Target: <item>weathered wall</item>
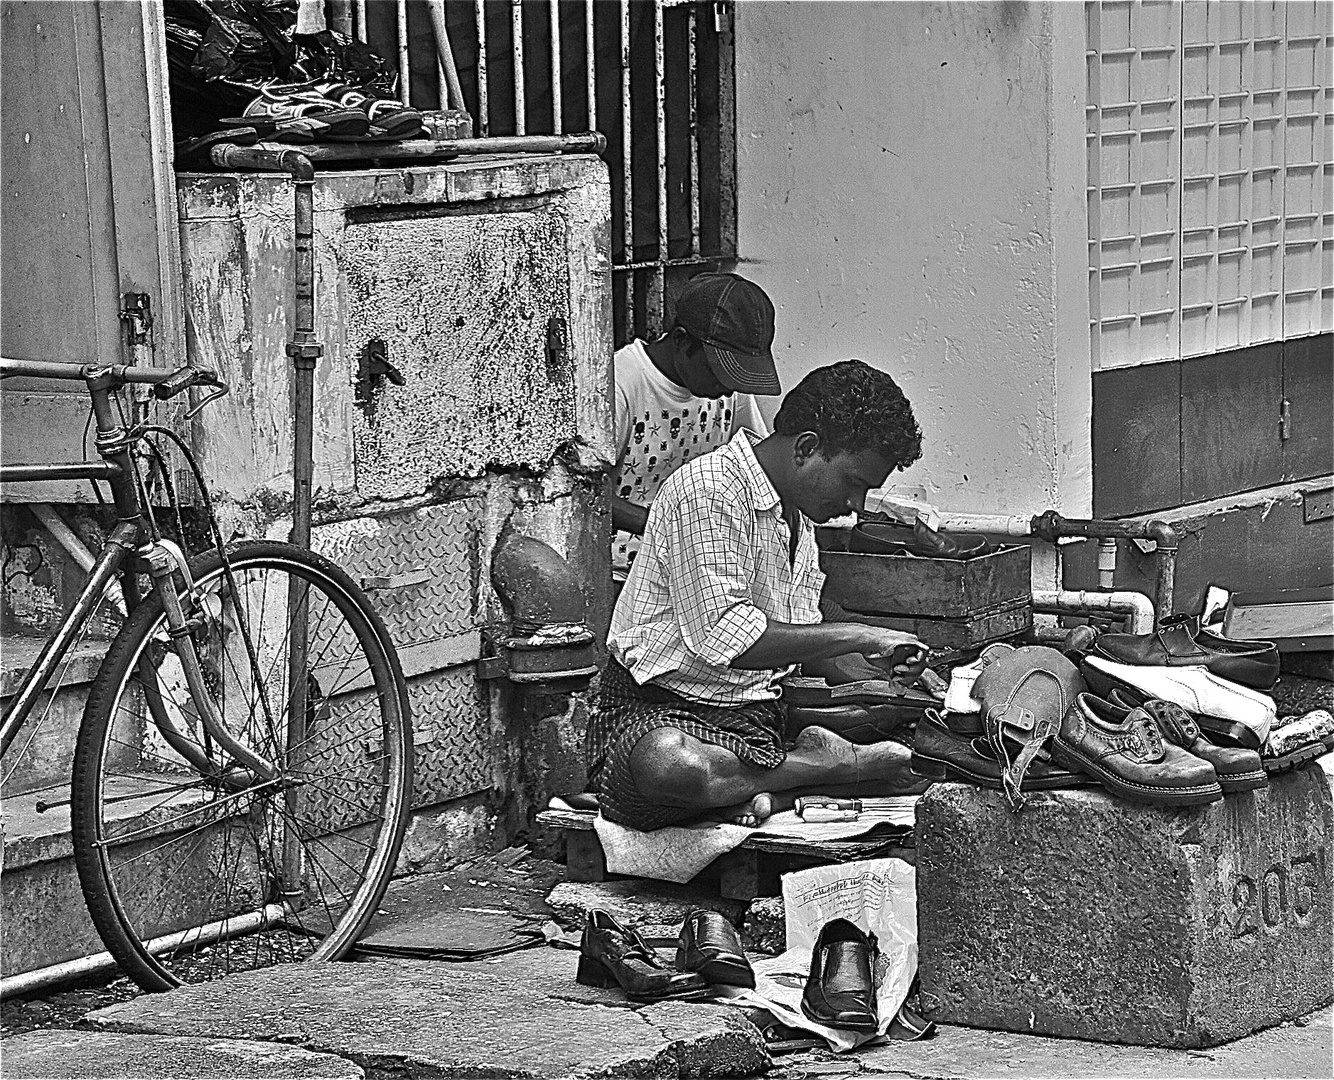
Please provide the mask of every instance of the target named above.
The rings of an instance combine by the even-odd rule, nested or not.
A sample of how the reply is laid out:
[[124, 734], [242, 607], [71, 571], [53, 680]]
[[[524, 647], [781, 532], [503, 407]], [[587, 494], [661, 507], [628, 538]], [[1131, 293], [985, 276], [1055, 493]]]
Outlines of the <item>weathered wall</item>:
[[736, 19], [739, 269], [769, 290], [779, 312], [776, 351], [785, 388], [822, 363], [858, 356], [895, 374], [913, 403], [925, 436], [924, 457], [899, 483], [924, 485], [929, 500], [954, 511], [1024, 513], [1056, 506], [1069, 516], [1087, 516], [1090, 506], [1087, 298], [1083, 180], [1082, 4], [998, 3], [774, 3], [738, 5]]

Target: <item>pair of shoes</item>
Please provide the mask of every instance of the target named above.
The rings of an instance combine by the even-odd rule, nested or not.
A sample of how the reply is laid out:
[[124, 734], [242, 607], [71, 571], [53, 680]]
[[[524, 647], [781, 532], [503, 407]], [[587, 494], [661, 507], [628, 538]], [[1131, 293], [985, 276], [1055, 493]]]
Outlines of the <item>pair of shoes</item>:
[[687, 916], [678, 939], [677, 970], [666, 967], [640, 934], [623, 926], [606, 910], [593, 909], [588, 912], [581, 941], [576, 980], [583, 985], [602, 987], [620, 986], [631, 1001], [694, 1000], [708, 995], [710, 983], [754, 988], [754, 974], [730, 922], [718, 912], [694, 910]]
[[1316, 709], [1304, 714], [1286, 717], [1276, 722], [1267, 739], [1260, 756], [1265, 771], [1271, 773], [1285, 772], [1313, 760], [1334, 749], [1334, 715], [1324, 709]]
[[1272, 688], [1280, 675], [1280, 661], [1276, 644], [1267, 641], [1230, 639], [1213, 634], [1199, 626], [1198, 619], [1192, 616], [1174, 616], [1163, 620], [1155, 633], [1142, 635], [1104, 634], [1092, 646], [1095, 654], [1105, 659], [1129, 665], [1164, 667], [1202, 666], [1218, 677], [1258, 690], [1266, 691]]
[[1097, 779], [1108, 790], [1129, 800], [1177, 806], [1201, 805], [1221, 799], [1223, 793], [1214, 765], [1167, 740], [1153, 714], [1143, 708], [1126, 709], [1087, 692], [1078, 695], [1063, 719], [1051, 743], [1051, 758], [1069, 769], [1081, 771]]
[[1264, 744], [1276, 716], [1274, 699], [1265, 694], [1220, 677], [1201, 665], [1180, 667], [1131, 665], [1109, 660], [1095, 653], [1087, 656], [1080, 664], [1080, 671], [1092, 692], [1104, 698], [1115, 687], [1128, 688], [1146, 697], [1172, 702], [1192, 714], [1212, 741], [1221, 741], [1258, 751]]
[[[970, 735], [959, 730], [953, 714], [942, 714], [936, 710], [927, 710], [917, 727], [910, 762], [911, 771], [928, 779], [960, 781], [1003, 791], [1002, 767], [987, 739], [978, 732]], [[1039, 757], [1034, 759], [1020, 782], [1021, 791], [1062, 789], [1096, 784], [1095, 780], [1079, 772], [1072, 772]], [[956, 717], [964, 726], [971, 727], [975, 717], [967, 714]]]
[[344, 108], [355, 109], [364, 113], [370, 124], [369, 137], [396, 140], [408, 139], [424, 133], [424, 118], [421, 112], [393, 99], [379, 97], [360, 89], [345, 84], [325, 81], [314, 84], [313, 90]]
[[850, 532], [848, 549], [851, 553], [893, 555], [910, 554], [923, 557], [964, 560], [991, 553], [993, 547], [986, 537], [973, 534], [953, 534], [937, 532], [918, 519], [912, 527], [888, 520], [861, 520]]
[[1106, 700], [1128, 712], [1139, 707], [1153, 717], [1163, 735], [1173, 744], [1210, 763], [1213, 767], [1224, 795], [1267, 786], [1266, 771], [1257, 752], [1244, 748], [1218, 746], [1205, 736], [1196, 722], [1184, 709], [1170, 702], [1150, 698], [1122, 688], [1114, 688]]
[[866, 1034], [877, 1034], [879, 1024], [876, 1008], [876, 990], [873, 976], [878, 955], [878, 944], [874, 934], [868, 934], [848, 920], [837, 917], [824, 925], [813, 947], [810, 967], [801, 1002], [802, 1011], [809, 1019], [824, 1025]]
[[301, 144], [327, 140], [365, 137], [370, 131], [370, 121], [364, 109], [345, 107], [321, 93], [310, 83], [281, 84], [276, 82], [260, 88], [259, 94], [249, 103], [241, 116], [224, 118], [223, 124], [254, 126], [263, 138], [286, 143]]

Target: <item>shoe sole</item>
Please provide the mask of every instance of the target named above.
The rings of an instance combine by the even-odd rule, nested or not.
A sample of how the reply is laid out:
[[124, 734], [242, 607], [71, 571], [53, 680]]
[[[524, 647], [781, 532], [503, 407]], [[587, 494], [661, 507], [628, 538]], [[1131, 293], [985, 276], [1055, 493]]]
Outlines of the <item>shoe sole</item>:
[[1068, 769], [1081, 771], [1095, 777], [1108, 790], [1128, 800], [1156, 805], [1183, 806], [1207, 805], [1224, 797], [1221, 784], [1197, 785], [1187, 788], [1166, 788], [1140, 784], [1125, 779], [1087, 759], [1081, 754], [1057, 740], [1053, 740], [1051, 753], [1054, 759]]
[[1198, 713], [1191, 713], [1203, 731], [1211, 735], [1220, 735], [1230, 740], [1232, 744], [1247, 749], [1259, 751], [1263, 743], [1252, 729], [1243, 724]]
[[[910, 770], [924, 778], [941, 781], [950, 780], [970, 783], [993, 790], [1004, 790], [998, 779], [971, 773], [951, 762], [922, 755], [914, 751], [910, 758]], [[1095, 785], [1097, 781], [1081, 774], [1073, 774], [1067, 778], [1034, 778], [1027, 774], [1020, 788], [1024, 791], [1068, 789]]]
[[1271, 775], [1290, 771], [1302, 766], [1322, 756], [1328, 752], [1323, 741], [1303, 746], [1278, 757], [1268, 758], [1262, 758], [1262, 762], [1265, 772]]
[[1262, 769], [1258, 771], [1228, 775], [1219, 774], [1219, 783], [1224, 795], [1265, 787], [1268, 783], [1268, 774]]

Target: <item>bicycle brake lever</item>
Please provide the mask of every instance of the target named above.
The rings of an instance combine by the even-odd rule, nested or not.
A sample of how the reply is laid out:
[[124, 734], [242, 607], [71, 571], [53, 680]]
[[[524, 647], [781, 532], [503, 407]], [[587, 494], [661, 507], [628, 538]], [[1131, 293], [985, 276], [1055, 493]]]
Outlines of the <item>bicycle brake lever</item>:
[[229, 387], [225, 385], [221, 385], [186, 412], [185, 417], [186, 421], [192, 419], [205, 407], [213, 401], [229, 393]]

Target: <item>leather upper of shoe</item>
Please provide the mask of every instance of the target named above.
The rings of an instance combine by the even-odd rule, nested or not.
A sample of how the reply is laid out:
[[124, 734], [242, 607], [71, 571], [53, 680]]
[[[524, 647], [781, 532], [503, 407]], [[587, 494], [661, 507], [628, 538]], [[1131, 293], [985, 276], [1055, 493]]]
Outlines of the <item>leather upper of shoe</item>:
[[1275, 719], [1276, 709], [1272, 698], [1260, 692], [1219, 677], [1202, 666], [1168, 667], [1124, 664], [1091, 654], [1083, 661], [1084, 665], [1116, 682], [1127, 685], [1149, 697], [1169, 701], [1194, 714], [1237, 723], [1250, 730], [1258, 744], [1264, 742]]
[[803, 1010], [812, 1018], [832, 1026], [871, 1030], [877, 1026], [876, 997], [873, 975], [877, 946], [875, 936], [866, 934], [847, 919], [833, 919], [823, 927], [813, 948], [810, 971], [803, 994]]
[[657, 994], [679, 993], [694, 988], [703, 988], [707, 985], [695, 972], [677, 972], [665, 966], [654, 951], [638, 933], [621, 925], [604, 909], [591, 909], [587, 915], [580, 951], [612, 969], [621, 968], [618, 978], [626, 988]]
[[1086, 760], [1102, 765], [1123, 779], [1147, 787], [1193, 788], [1217, 786], [1217, 774], [1210, 763], [1167, 741], [1152, 715], [1142, 708], [1127, 710], [1086, 692], [1079, 695], [1063, 720], [1056, 737], [1062, 746]]
[[720, 962], [750, 969], [750, 965], [731, 922], [723, 914], [707, 909], [700, 909], [691, 912], [686, 918], [679, 936], [679, 941], [683, 962], [682, 966], [687, 970], [696, 971], [708, 964]]
[[1281, 672], [1277, 646], [1270, 642], [1231, 640], [1197, 629], [1194, 620], [1187, 617], [1173, 617], [1165, 620], [1157, 631], [1147, 635], [1104, 634], [1093, 643], [1092, 652], [1107, 659], [1124, 664], [1172, 667], [1198, 665], [1225, 679], [1254, 689], [1267, 690], [1273, 686]]
[[[950, 728], [948, 720], [934, 710], [928, 710], [917, 725], [912, 752], [933, 761], [945, 761], [983, 786], [1001, 787], [1001, 764], [996, 758], [987, 740], [979, 735], [968, 736]], [[1049, 761], [1036, 759], [1031, 764], [1023, 781], [1024, 788], [1040, 784], [1045, 787], [1054, 787], [1059, 780], [1075, 786], [1084, 781], [1082, 777]]]
[[886, 520], [861, 520], [853, 527], [849, 539], [849, 552], [864, 554], [900, 554], [909, 553], [918, 556], [961, 560], [974, 558], [991, 552], [993, 548], [989, 541], [982, 535], [944, 533], [934, 530], [918, 519], [913, 526]]
[[907, 709], [894, 704], [880, 705], [850, 704], [824, 707], [808, 706], [790, 706], [787, 711], [786, 734], [790, 740], [801, 730], [810, 726], [822, 727], [835, 732], [854, 743], [867, 744], [887, 739], [894, 733], [922, 715], [922, 707]]
[[1205, 736], [1192, 716], [1176, 704], [1156, 699], [1137, 699], [1138, 695], [1120, 688], [1112, 690], [1107, 700], [1112, 704], [1127, 711], [1140, 707], [1152, 716], [1162, 733], [1169, 741], [1211, 764], [1220, 776], [1248, 775], [1263, 772], [1260, 755], [1254, 751], [1238, 747], [1225, 747], [1216, 745]]

